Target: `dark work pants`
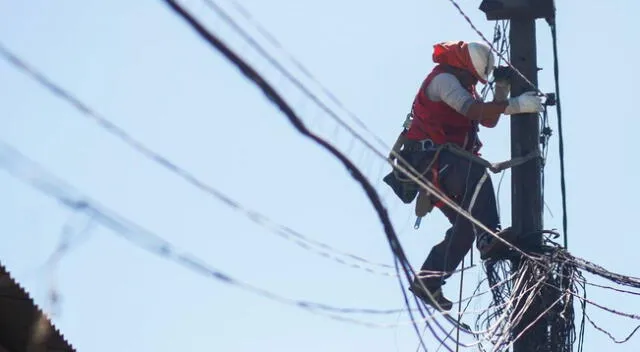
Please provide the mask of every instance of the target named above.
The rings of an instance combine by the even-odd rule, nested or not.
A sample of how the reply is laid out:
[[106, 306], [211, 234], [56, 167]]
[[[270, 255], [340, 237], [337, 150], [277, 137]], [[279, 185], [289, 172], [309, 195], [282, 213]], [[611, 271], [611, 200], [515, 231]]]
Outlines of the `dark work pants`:
[[[439, 157], [439, 169], [441, 170], [447, 165], [440, 177], [440, 183], [443, 191], [459, 205], [491, 230], [497, 230], [500, 226], [493, 185], [490, 177], [484, 167], [444, 150]], [[444, 240], [433, 247], [421, 269], [427, 271], [447, 272], [442, 276], [426, 278], [421, 281], [428, 287], [438, 287], [444, 284], [444, 280], [451, 276], [451, 272], [455, 270], [472, 247], [475, 238], [481, 236], [484, 231], [473, 224], [466, 218], [448, 206], [444, 206], [441, 210], [448, 219], [452, 226], [447, 230]], [[480, 181], [480, 188], [476, 188]]]

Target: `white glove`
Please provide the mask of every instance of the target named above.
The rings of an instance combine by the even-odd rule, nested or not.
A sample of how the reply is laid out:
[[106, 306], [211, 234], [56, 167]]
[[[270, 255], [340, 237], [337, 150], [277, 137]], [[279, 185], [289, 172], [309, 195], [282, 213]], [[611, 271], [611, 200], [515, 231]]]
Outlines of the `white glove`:
[[509, 94], [510, 88], [510, 83], [507, 81], [496, 81], [495, 84], [494, 101], [506, 101]]
[[542, 98], [537, 96], [537, 93], [533, 91], [523, 93], [523, 94], [519, 96], [508, 100], [509, 105], [505, 108], [504, 114], [509, 115], [513, 114], [526, 113], [535, 113], [543, 111]]

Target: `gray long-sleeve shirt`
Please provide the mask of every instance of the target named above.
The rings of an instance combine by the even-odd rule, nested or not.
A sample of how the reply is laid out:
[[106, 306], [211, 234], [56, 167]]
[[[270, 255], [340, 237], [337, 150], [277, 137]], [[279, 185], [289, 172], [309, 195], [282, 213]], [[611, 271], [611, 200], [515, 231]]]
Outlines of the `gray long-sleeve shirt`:
[[461, 114], [466, 115], [469, 108], [474, 101], [473, 96], [462, 86], [457, 78], [453, 74], [447, 73], [440, 73], [433, 78], [426, 89], [427, 97], [433, 101], [442, 101]]

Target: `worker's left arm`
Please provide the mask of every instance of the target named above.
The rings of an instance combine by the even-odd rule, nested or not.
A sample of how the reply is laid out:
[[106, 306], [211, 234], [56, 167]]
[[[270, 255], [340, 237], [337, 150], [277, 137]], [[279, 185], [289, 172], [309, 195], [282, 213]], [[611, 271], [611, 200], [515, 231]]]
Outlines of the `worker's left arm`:
[[[503, 102], [507, 101], [510, 89], [509, 81], [505, 80], [495, 81], [495, 88], [493, 102]], [[492, 128], [496, 126], [499, 120], [500, 114], [492, 118], [480, 120], [480, 124], [488, 128]]]

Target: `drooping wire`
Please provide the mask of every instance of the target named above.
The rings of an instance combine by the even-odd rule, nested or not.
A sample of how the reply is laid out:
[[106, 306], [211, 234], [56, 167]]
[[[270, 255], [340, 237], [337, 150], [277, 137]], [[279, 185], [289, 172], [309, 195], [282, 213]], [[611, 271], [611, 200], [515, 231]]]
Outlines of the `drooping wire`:
[[[341, 152], [331, 144], [309, 130], [285, 100], [270, 84], [263, 79], [261, 75], [218, 38], [210, 33], [209, 31], [181, 6], [172, 0], [164, 0], [170, 9], [178, 15], [204, 40], [230, 60], [248, 78], [252, 81], [279, 107], [290, 122], [299, 132], [324, 148], [339, 160], [349, 171], [354, 179], [361, 185], [372, 204], [382, 224], [393, 254], [402, 267], [409, 282], [415, 274], [400, 244], [386, 209], [374, 188], [358, 168]], [[426, 349], [418, 328], [414, 322], [413, 326], [415, 331], [418, 335], [422, 344]], [[414, 321], [413, 314], [407, 304], [411, 320]], [[402, 289], [402, 293], [407, 303], [407, 293]], [[403, 281], [398, 277], [401, 286]]]
[[321, 314], [337, 320], [375, 328], [384, 328], [395, 327], [402, 324], [379, 324], [336, 315], [341, 314], [391, 315], [403, 312], [407, 309], [385, 309], [351, 308], [338, 307], [316, 302], [289, 298], [272, 292], [235, 278], [209, 264], [201, 258], [181, 250], [160, 235], [147, 229], [133, 221], [99, 203], [49, 172], [40, 165], [6, 143], [0, 141], [0, 167], [12, 176], [49, 197], [53, 198], [69, 209], [86, 215], [93, 225], [98, 224], [110, 229], [131, 243], [153, 254], [186, 267], [187, 269], [205, 276], [276, 302], [300, 308], [312, 312]]
[[[200, 189], [212, 194], [224, 202], [233, 207], [238, 205], [227, 196], [207, 185], [185, 170], [158, 154], [153, 152], [137, 141], [125, 131], [120, 128], [96, 113], [88, 106], [74, 97], [68, 92], [64, 90], [30, 67], [22, 60], [13, 55], [5, 48], [0, 46], [1, 52], [7, 60], [23, 70], [60, 97], [66, 100], [79, 110], [96, 121], [99, 125], [120, 138], [139, 152], [157, 162], [171, 171], [176, 173], [180, 176]], [[252, 219], [257, 218], [255, 212], [248, 213]]]
[[[53, 83], [24, 65], [24, 62], [22, 62], [3, 49], [3, 52], [8, 60], [17, 66], [25, 70], [54, 93], [68, 101], [78, 109], [98, 122], [99, 125], [114, 133], [127, 142], [135, 145], [136, 141], [131, 138], [127, 133], [103, 118], [97, 115], [92, 111], [87, 106]], [[137, 144], [136, 148], [145, 154], [169, 169], [177, 173], [198, 187], [207, 188], [204, 184], [188, 173], [166, 159], [157, 155], [149, 154], [150, 150], [146, 150], [143, 146]], [[222, 200], [228, 201], [228, 197], [222, 197]]]
[[[311, 133], [288, 105], [271, 86], [262, 80], [261, 76], [214, 37], [210, 36], [195, 20], [173, 1], [167, 1], [172, 9], [176, 10], [182, 15], [187, 16], [189, 23], [195, 26], [198, 32], [213, 42], [220, 44], [219, 48], [222, 52], [231, 56], [245, 74], [258, 83], [260, 87], [264, 89], [266, 94], [276, 102], [297, 129], [327, 149], [333, 154], [349, 169], [356, 180], [360, 181], [367, 194], [371, 199], [374, 206], [379, 213], [385, 232], [389, 237], [392, 251], [401, 257], [405, 274], [409, 277], [411, 269], [405, 257], [387, 213], [376, 192], [359, 170], [345, 156], [329, 143]], [[168, 160], [151, 152], [143, 146], [138, 144], [131, 136], [109, 121], [95, 114], [84, 104], [70, 95], [52, 82], [32, 70], [0, 44], [0, 51], [5, 59], [29, 73], [41, 83], [53, 92], [62, 97], [104, 127], [132, 145], [136, 145], [137, 149], [147, 156], [175, 172], [202, 190], [207, 191], [228, 204], [233, 205], [232, 201]], [[415, 324], [410, 307], [407, 307], [412, 319]], [[400, 281], [400, 276], [396, 274]]]
[[[393, 269], [390, 265], [371, 261], [354, 254], [337, 249], [328, 244], [313, 239], [283, 224], [278, 223], [259, 212], [245, 206], [220, 190], [207, 183], [179, 165], [145, 145], [133, 136], [97, 112], [91, 107], [59, 86], [41, 73], [37, 71], [26, 62], [12, 53], [0, 43], [0, 55], [27, 73], [45, 87], [74, 106], [81, 112], [90, 117], [104, 130], [120, 139], [135, 151], [183, 179], [183, 180], [227, 206], [241, 213], [251, 221], [270, 230], [280, 237], [290, 241], [304, 249], [347, 266], [383, 276], [396, 276], [384, 269]], [[376, 267], [384, 270], [372, 269]]]
[[560, 175], [563, 215], [564, 248], [568, 248], [568, 228], [566, 192], [565, 172], [564, 155], [564, 142], [562, 124], [562, 115], [560, 94], [559, 73], [559, 61], [557, 43], [557, 32], [554, 18], [550, 23], [553, 50], [554, 72], [554, 78], [556, 94], [556, 109], [559, 140]]
[[[334, 104], [340, 109], [344, 111], [357, 125], [372, 136], [378, 144], [388, 150], [388, 145], [377, 135], [371, 130], [365, 122], [351, 111], [324, 85], [297, 59], [289, 52], [287, 52], [283, 45], [278, 41], [276, 37], [257, 21], [246, 8], [238, 0], [228, 0], [229, 3], [237, 10], [239, 14], [252, 24], [259, 33], [274, 47], [282, 52], [303, 75], [318, 86], [321, 92]], [[206, 4], [210, 6], [225, 19], [230, 20], [230, 16], [226, 12], [222, 11], [221, 7], [212, 2], [207, 1]], [[238, 31], [239, 27], [232, 24]], [[260, 51], [264, 51], [260, 48], [256, 49]], [[242, 37], [246, 37], [243, 32]], [[229, 21], [230, 24], [234, 22]], [[281, 67], [276, 67], [280, 69]]]

